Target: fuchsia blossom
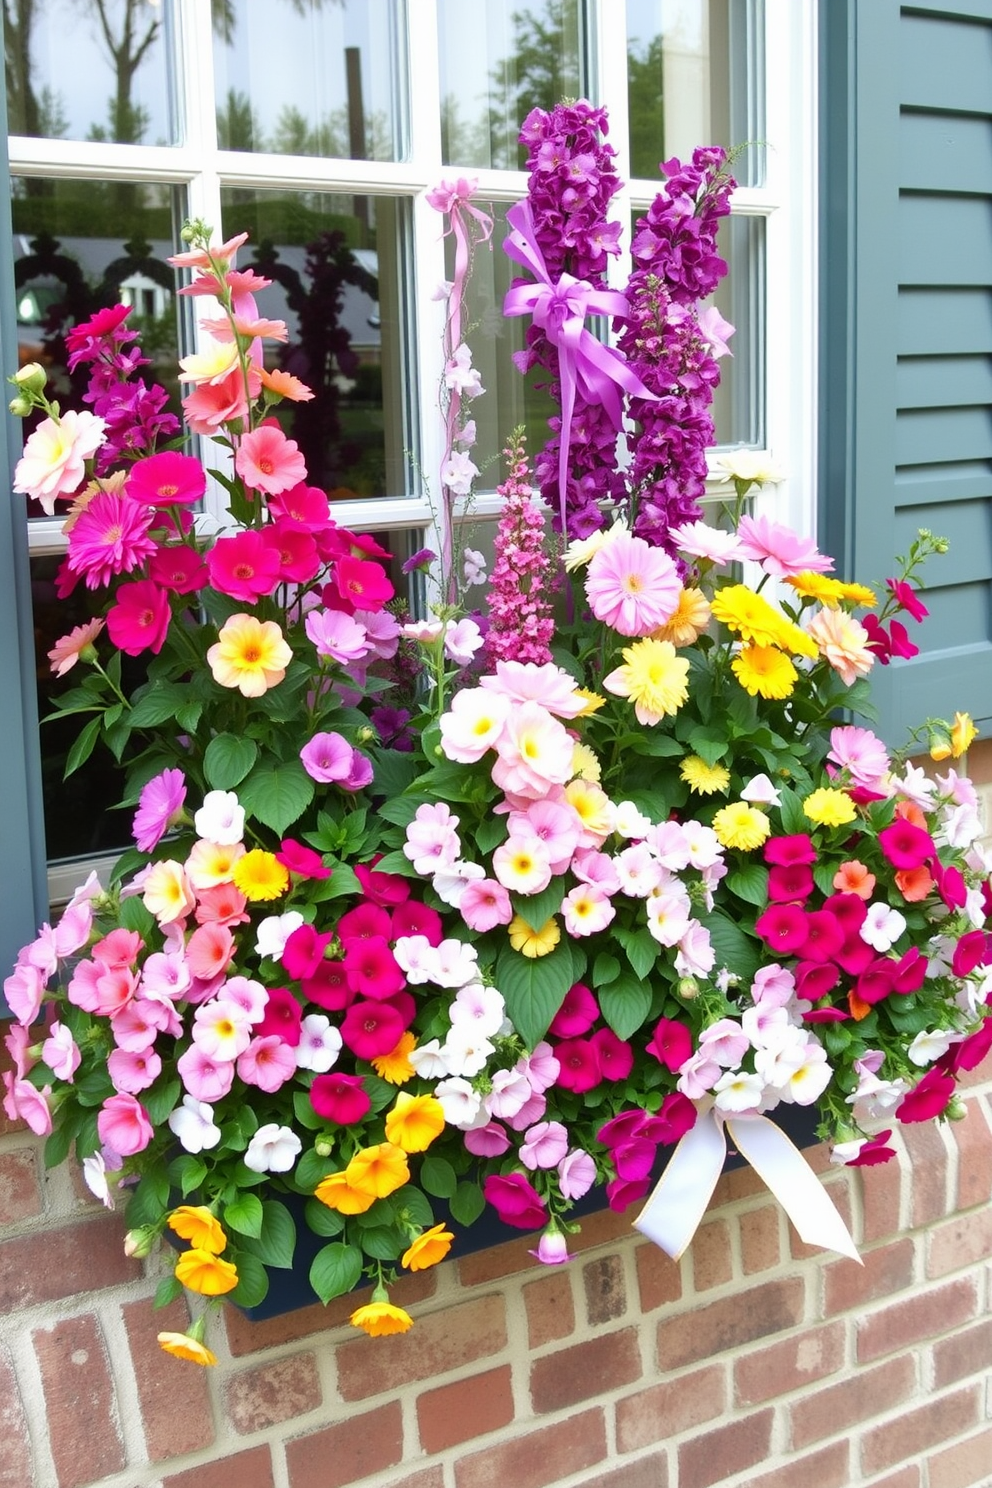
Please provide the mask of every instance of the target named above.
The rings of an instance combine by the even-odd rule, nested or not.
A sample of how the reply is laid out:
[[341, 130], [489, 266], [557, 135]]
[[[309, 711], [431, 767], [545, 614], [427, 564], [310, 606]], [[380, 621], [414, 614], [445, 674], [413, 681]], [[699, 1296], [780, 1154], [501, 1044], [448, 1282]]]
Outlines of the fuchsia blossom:
[[163, 508], [178, 505], [192, 505], [201, 499], [206, 490], [206, 472], [198, 459], [175, 451], [166, 451], [135, 462], [131, 468], [124, 489], [129, 498], [147, 506]]
[[371, 1100], [364, 1088], [362, 1077], [336, 1073], [317, 1074], [310, 1089], [310, 1101], [315, 1111], [324, 1119], [342, 1126], [352, 1126], [362, 1121], [371, 1108]]
[[278, 582], [280, 570], [280, 555], [274, 543], [262, 532], [248, 529], [234, 536], [218, 538], [207, 554], [207, 563], [211, 585], [220, 592], [251, 605], [260, 597], [270, 594]]

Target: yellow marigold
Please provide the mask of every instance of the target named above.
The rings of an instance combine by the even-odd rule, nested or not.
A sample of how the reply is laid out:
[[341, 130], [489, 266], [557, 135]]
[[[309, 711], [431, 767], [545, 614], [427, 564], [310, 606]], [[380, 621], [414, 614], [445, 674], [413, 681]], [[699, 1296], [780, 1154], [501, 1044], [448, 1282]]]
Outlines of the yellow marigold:
[[215, 1366], [218, 1362], [216, 1354], [199, 1339], [194, 1337], [192, 1333], [160, 1332], [157, 1336], [158, 1345], [166, 1352], [175, 1357], [204, 1366]]
[[803, 808], [807, 817], [816, 824], [831, 827], [845, 825], [855, 820], [857, 815], [855, 804], [846, 792], [838, 788], [820, 788], [803, 800]]
[[595, 753], [589, 746], [578, 742], [574, 745], [572, 759], [572, 777], [598, 784], [601, 776], [601, 768], [599, 760]]
[[508, 936], [513, 949], [530, 958], [536, 958], [549, 954], [560, 941], [560, 930], [556, 917], [551, 917], [540, 929], [535, 929], [518, 914], [514, 916], [508, 927]]
[[412, 1271], [426, 1269], [442, 1261], [447, 1255], [454, 1238], [453, 1232], [446, 1230], [443, 1223], [439, 1223], [416, 1237], [401, 1258], [402, 1266]]
[[253, 849], [235, 862], [232, 872], [232, 878], [235, 885], [250, 902], [262, 902], [276, 899], [286, 892], [290, 881], [288, 870], [272, 853], [261, 849]]
[[775, 646], [786, 652], [814, 657], [818, 654], [817, 647], [806, 633], [783, 616], [764, 598], [744, 585], [732, 585], [718, 591], [712, 602], [713, 616], [744, 641], [756, 646]]
[[345, 1171], [327, 1175], [318, 1185], [314, 1196], [323, 1204], [341, 1214], [350, 1215], [362, 1213], [369, 1209], [375, 1201], [375, 1195], [350, 1186]]
[[691, 646], [709, 625], [711, 614], [710, 604], [701, 590], [688, 586], [681, 591], [677, 607], [674, 613], [665, 624], [652, 633], [652, 639], [667, 641], [677, 648]]
[[763, 812], [744, 801], [740, 801], [721, 808], [715, 815], [712, 823], [713, 829], [722, 846], [747, 851], [751, 851], [762, 845], [769, 835], [771, 829], [769, 819]]
[[786, 577], [785, 581], [802, 597], [817, 600], [828, 607], [835, 608], [842, 602], [870, 608], [877, 604], [877, 597], [872, 589], [856, 583], [847, 583], [820, 573], [807, 570]]
[[788, 656], [776, 647], [751, 645], [745, 646], [732, 662], [731, 667], [741, 686], [752, 696], [758, 695], [767, 699], [783, 699], [791, 695], [798, 677], [798, 672]]
[[643, 725], [654, 726], [666, 716], [675, 714], [688, 698], [688, 660], [677, 657], [672, 643], [647, 637], [622, 650], [624, 664], [603, 679], [603, 686], [609, 691], [633, 701], [636, 719]]
[[951, 750], [953, 758], [958, 758], [964, 754], [977, 736], [978, 731], [968, 713], [956, 712], [950, 734]]
[[375, 1337], [407, 1332], [413, 1325], [413, 1320], [405, 1310], [386, 1301], [374, 1301], [358, 1308], [350, 1315], [350, 1323], [366, 1332], [370, 1336]]
[[416, 1045], [415, 1035], [407, 1031], [401, 1037], [394, 1049], [387, 1054], [373, 1057], [371, 1062], [378, 1076], [393, 1085], [402, 1085], [411, 1079], [415, 1072], [409, 1056]]
[[424, 1152], [444, 1129], [445, 1121], [442, 1104], [432, 1095], [424, 1094], [415, 1096], [401, 1091], [385, 1119], [385, 1132], [388, 1141], [406, 1153]]
[[220, 1296], [232, 1290], [238, 1285], [238, 1275], [235, 1265], [205, 1250], [193, 1248], [180, 1255], [175, 1267], [175, 1276], [182, 1285], [190, 1290], [206, 1296]]
[[725, 791], [730, 782], [730, 772], [722, 765], [710, 765], [697, 755], [688, 755], [680, 763], [680, 776], [696, 794], [707, 795]]
[[218, 1220], [207, 1207], [182, 1205], [176, 1208], [168, 1217], [168, 1226], [181, 1238], [187, 1240], [196, 1249], [219, 1255], [227, 1246], [227, 1237]]
[[374, 1199], [386, 1197], [400, 1188], [410, 1180], [410, 1173], [406, 1152], [397, 1145], [387, 1141], [358, 1151], [345, 1168], [345, 1177], [348, 1184], [360, 1193], [370, 1194]]
[[579, 816], [585, 833], [602, 843], [613, 829], [614, 813], [611, 801], [599, 784], [584, 778], [571, 780], [565, 788], [565, 798]]

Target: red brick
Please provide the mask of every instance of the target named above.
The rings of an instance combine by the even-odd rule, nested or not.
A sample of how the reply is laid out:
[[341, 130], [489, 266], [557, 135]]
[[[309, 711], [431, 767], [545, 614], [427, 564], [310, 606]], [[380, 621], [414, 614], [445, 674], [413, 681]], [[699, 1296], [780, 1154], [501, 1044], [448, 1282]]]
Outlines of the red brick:
[[322, 1404], [323, 1397], [315, 1354], [306, 1352], [262, 1364], [233, 1375], [225, 1381], [224, 1394], [227, 1415], [237, 1434], [251, 1434], [316, 1409]]
[[941, 1225], [932, 1227], [927, 1236], [927, 1275], [934, 1278], [974, 1266], [992, 1255], [992, 1207], [955, 1217]]
[[[534, 1231], [498, 1246], [458, 1258], [456, 1264], [459, 1281], [464, 1288], [485, 1285], [522, 1271], [535, 1268], [538, 1264], [530, 1253], [536, 1246], [540, 1232]], [[569, 1237], [569, 1250], [575, 1251], [575, 1237]]]
[[769, 1452], [774, 1413], [770, 1408], [690, 1439], [678, 1447], [678, 1488], [707, 1488], [762, 1462]]
[[807, 1456], [791, 1457], [787, 1465], [748, 1480], [748, 1488], [796, 1488], [797, 1483], [815, 1484], [817, 1488], [848, 1488], [851, 1481], [849, 1474], [849, 1447], [847, 1441], [834, 1443]]
[[905, 1412], [897, 1419], [865, 1432], [861, 1445], [861, 1461], [863, 1472], [877, 1472], [901, 1462], [920, 1458], [927, 1450], [943, 1443], [950, 1443], [978, 1424], [981, 1417], [981, 1389], [976, 1385], [950, 1395], [937, 1398], [911, 1412]]
[[625, 1453], [632, 1452], [692, 1430], [720, 1415], [725, 1410], [726, 1398], [725, 1372], [721, 1366], [712, 1365], [673, 1379], [662, 1381], [618, 1401], [615, 1408], [618, 1451]]
[[[545, 1488], [604, 1460], [608, 1454], [603, 1410], [593, 1409], [525, 1434], [515, 1433], [511, 1439], [489, 1445], [480, 1452], [465, 1456], [456, 1462], [454, 1481], [457, 1488]], [[312, 1488], [312, 1485], [293, 1484], [291, 1488]]]
[[770, 1204], [741, 1214], [738, 1219], [743, 1270], [747, 1276], [770, 1268], [778, 1264], [781, 1252], [780, 1237], [780, 1212], [777, 1206]]
[[163, 1479], [162, 1488], [203, 1488], [206, 1483], [210, 1488], [274, 1488], [274, 1479], [269, 1446], [259, 1446], [248, 1450], [206, 1462]]
[[120, 1217], [110, 1215], [60, 1228], [10, 1239], [0, 1243], [0, 1315], [42, 1303], [56, 1301], [111, 1286], [136, 1281], [141, 1275], [140, 1264], [126, 1257], [123, 1248], [124, 1232]]
[[21, 1148], [0, 1155], [0, 1225], [14, 1224], [42, 1213], [42, 1198], [38, 1178], [38, 1166], [36, 1150], [32, 1148]]
[[951, 1133], [958, 1151], [957, 1192], [956, 1207], [961, 1210], [988, 1203], [992, 1197], [992, 1135], [981, 1101], [972, 1098], [966, 1105], [968, 1114], [964, 1120], [951, 1123]]
[[712, 1357], [723, 1352], [799, 1324], [803, 1311], [804, 1291], [802, 1279], [794, 1277], [764, 1283], [681, 1315], [661, 1319], [657, 1329], [657, 1352], [659, 1368], [664, 1371]]
[[625, 1242], [634, 1243], [639, 1237], [632, 1224], [643, 1206], [639, 1201], [618, 1214], [608, 1208], [581, 1219], [581, 1231], [568, 1239], [570, 1251], [579, 1252], [607, 1245], [619, 1245]]
[[979, 1310], [976, 1280], [972, 1277], [964, 1277], [945, 1285], [918, 1292], [907, 1298], [871, 1313], [860, 1321], [857, 1331], [857, 1356], [859, 1363], [869, 1362], [885, 1355], [943, 1335], [973, 1319]]
[[10, 1361], [5, 1354], [0, 1354], [0, 1488], [25, 1488], [33, 1479], [30, 1441], [15, 1374]]
[[913, 1357], [905, 1356], [889, 1361], [873, 1369], [856, 1371], [837, 1383], [814, 1392], [808, 1392], [790, 1407], [793, 1447], [800, 1449], [877, 1416], [910, 1398], [917, 1389], [916, 1367]]
[[530, 1390], [534, 1411], [541, 1414], [557, 1411], [631, 1383], [641, 1377], [642, 1368], [637, 1331], [627, 1330], [602, 1334], [567, 1348], [560, 1349], [531, 1365]]
[[934, 1387], [939, 1389], [973, 1374], [984, 1374], [992, 1370], [992, 1319], [986, 1319], [969, 1328], [959, 1329], [949, 1337], [935, 1344], [933, 1348], [934, 1378]]
[[920, 1468], [916, 1464], [903, 1467], [881, 1479], [874, 1479], [870, 1488], [921, 1488]]
[[869, 1245], [898, 1236], [901, 1228], [900, 1217], [904, 1172], [903, 1164], [898, 1156], [886, 1163], [857, 1169], [857, 1181], [861, 1187], [863, 1219], [862, 1238], [864, 1244]]
[[583, 1481], [579, 1488], [668, 1488], [668, 1465], [666, 1456], [659, 1452]]
[[[32, 1338], [41, 1373], [46, 1409], [47, 1434], [60, 1488], [81, 1488], [125, 1467], [125, 1456], [117, 1425], [117, 1408], [105, 1342], [94, 1315], [88, 1314], [33, 1331]], [[87, 1429], [86, 1423], [99, 1423], [99, 1429]]]
[[701, 1225], [694, 1236], [690, 1250], [695, 1291], [701, 1292], [726, 1283], [732, 1279], [733, 1269], [729, 1227], [725, 1220], [719, 1219]]
[[548, 1271], [534, 1281], [525, 1284], [522, 1290], [527, 1317], [529, 1347], [533, 1349], [570, 1335], [575, 1328], [575, 1315], [571, 1284], [571, 1268], [562, 1266]]
[[402, 1414], [399, 1402], [392, 1402], [380, 1408], [360, 1415], [350, 1415], [330, 1426], [287, 1442], [286, 1451], [290, 1488], [340, 1488], [391, 1467], [402, 1460]]
[[742, 1357], [734, 1363], [735, 1401], [740, 1405], [761, 1404], [805, 1387], [836, 1372], [845, 1364], [845, 1330], [842, 1323], [836, 1322], [821, 1328], [810, 1329]]
[[948, 1200], [947, 1183], [948, 1164], [947, 1152], [940, 1129], [932, 1122], [918, 1122], [903, 1126], [902, 1133], [910, 1161], [912, 1178], [912, 1196], [911, 1215], [914, 1228], [919, 1228], [950, 1213], [953, 1207]]
[[965, 1441], [946, 1446], [928, 1459], [929, 1488], [980, 1488], [987, 1488], [992, 1467], [992, 1426]]
[[390, 1483], [390, 1488], [444, 1488], [444, 1473], [443, 1466], [437, 1465], [415, 1473], [400, 1480], [393, 1479]]
[[[229, 1348], [233, 1356], [238, 1357], [286, 1344], [301, 1341], [318, 1333], [347, 1326], [350, 1315], [356, 1308], [371, 1300], [371, 1287], [363, 1287], [330, 1302], [326, 1307], [316, 1304], [268, 1319], [253, 1322], [230, 1306], [223, 1311]], [[410, 1307], [432, 1297], [436, 1289], [436, 1278], [431, 1270], [402, 1277], [390, 1288], [390, 1298], [397, 1306]]]
[[639, 1246], [635, 1252], [635, 1256], [641, 1312], [646, 1313], [679, 1300], [682, 1295], [682, 1283], [680, 1265], [668, 1257], [658, 1246], [651, 1243]]
[[626, 1310], [626, 1292], [622, 1257], [616, 1255], [607, 1255], [584, 1264], [582, 1271], [586, 1302], [587, 1321], [593, 1326], [621, 1318]]
[[154, 1310], [148, 1298], [126, 1304], [122, 1309], [128, 1336], [132, 1369], [138, 1393], [149, 1461], [158, 1462], [204, 1449], [214, 1441], [214, 1428], [206, 1370], [167, 1355], [157, 1343], [157, 1334], [161, 1331], [183, 1332], [189, 1327], [189, 1312], [184, 1302], [179, 1299], [163, 1309]]
[[505, 1347], [507, 1340], [504, 1302], [502, 1296], [492, 1295], [472, 1300], [421, 1319], [409, 1333], [383, 1339], [361, 1337], [337, 1346], [339, 1390], [345, 1401], [357, 1401], [423, 1379], [429, 1379], [481, 1359], [488, 1360]]
[[865, 1253], [863, 1267], [846, 1258], [831, 1262], [824, 1269], [824, 1289], [825, 1311], [828, 1316], [862, 1307], [869, 1302], [907, 1288], [912, 1284], [914, 1268], [914, 1247], [912, 1239], [905, 1237], [890, 1244]]
[[511, 1424], [514, 1418], [511, 1369], [508, 1365], [487, 1373], [473, 1376], [422, 1394], [417, 1401], [417, 1414], [421, 1444], [425, 1452], [431, 1454], [445, 1451], [472, 1438], [479, 1438]]

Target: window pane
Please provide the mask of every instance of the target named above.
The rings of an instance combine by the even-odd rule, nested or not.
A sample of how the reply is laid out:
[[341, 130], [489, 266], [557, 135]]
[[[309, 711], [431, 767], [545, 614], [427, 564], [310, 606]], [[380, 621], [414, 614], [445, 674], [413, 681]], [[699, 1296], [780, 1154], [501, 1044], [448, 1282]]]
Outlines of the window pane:
[[718, 444], [762, 447], [765, 442], [765, 221], [761, 218], [732, 216], [721, 225], [719, 248], [729, 264], [729, 272], [712, 299], [722, 313], [735, 327], [736, 334], [731, 338], [732, 356], [720, 359], [721, 381], [714, 394], [713, 413]]
[[685, 160], [698, 145], [718, 144], [730, 149], [752, 143], [735, 163], [735, 174], [742, 184], [757, 185], [763, 173], [762, 152], [758, 143], [764, 133], [759, 109], [761, 8], [757, 0], [627, 0], [628, 92], [632, 176], [655, 178], [660, 161], [676, 156]]
[[238, 260], [275, 282], [256, 297], [261, 315], [287, 321], [288, 344], [265, 343], [269, 362], [299, 376], [316, 394], [311, 403], [280, 403], [278, 413], [286, 433], [300, 444], [312, 482], [340, 498], [395, 496], [409, 493], [413, 476], [405, 452], [410, 446], [413, 351], [408, 333], [409, 204], [388, 198], [320, 193], [257, 192], [232, 187], [222, 193], [225, 237], [247, 229], [250, 237]]
[[516, 144], [522, 119], [536, 106], [549, 110], [564, 98], [582, 96], [584, 90], [580, 76], [578, 0], [522, 0], [511, 5], [504, 0], [439, 0], [438, 11], [441, 93], [442, 150], [445, 163], [507, 169], [523, 169], [527, 152]]
[[69, 139], [151, 144], [175, 144], [180, 136], [170, 94], [168, 68], [170, 35], [174, 22], [172, 0], [23, 0], [15, 6], [4, 5], [8, 125], [11, 134]]
[[222, 149], [356, 159], [402, 159], [405, 139], [404, 72], [400, 62], [401, 4], [395, 0], [213, 0], [218, 139]]

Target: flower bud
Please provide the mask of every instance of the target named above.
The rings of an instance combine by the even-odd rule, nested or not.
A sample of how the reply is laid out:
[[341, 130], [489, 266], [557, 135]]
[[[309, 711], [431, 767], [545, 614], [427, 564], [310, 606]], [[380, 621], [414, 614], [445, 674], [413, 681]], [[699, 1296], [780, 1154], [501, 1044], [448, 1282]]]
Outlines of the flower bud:
[[11, 400], [8, 405], [10, 413], [16, 417], [22, 418], [26, 417], [32, 412], [33, 406], [32, 402], [27, 398], [19, 395]]
[[943, 1114], [950, 1120], [955, 1121], [963, 1121], [967, 1116], [967, 1109], [965, 1103], [959, 1095], [953, 1095]]
[[319, 1157], [326, 1158], [333, 1153], [334, 1143], [332, 1138], [326, 1136], [322, 1136], [317, 1138], [314, 1145], [314, 1149]]
[[929, 749], [930, 758], [939, 763], [952, 755], [952, 743], [945, 730], [932, 730], [930, 734]]
[[357, 733], [357, 741], [362, 744], [367, 744], [374, 741], [377, 737], [374, 729], [370, 727], [366, 726], [359, 729]]
[[679, 979], [677, 986], [677, 995], [684, 1000], [692, 1000], [698, 996], [699, 990], [699, 986], [697, 981], [694, 977], [686, 976]]
[[157, 1240], [157, 1227], [153, 1225], [143, 1225], [127, 1232], [124, 1242], [124, 1252], [127, 1257], [140, 1259], [149, 1255]]
[[43, 366], [37, 362], [31, 362], [22, 367], [8, 379], [12, 384], [21, 389], [26, 393], [42, 393], [47, 381], [47, 374]]

